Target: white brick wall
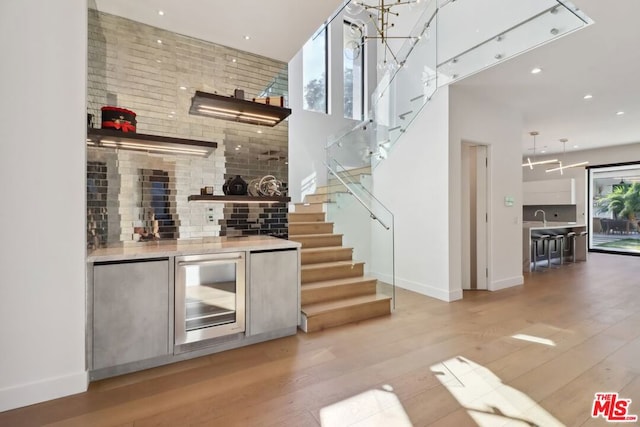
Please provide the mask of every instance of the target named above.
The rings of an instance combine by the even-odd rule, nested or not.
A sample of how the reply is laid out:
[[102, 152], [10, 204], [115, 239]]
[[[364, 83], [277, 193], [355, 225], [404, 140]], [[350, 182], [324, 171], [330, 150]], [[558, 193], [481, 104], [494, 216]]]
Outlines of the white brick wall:
[[[102, 159], [107, 162], [109, 178], [108, 204], [109, 242], [132, 240], [133, 227], [140, 221], [138, 169], [163, 169], [175, 178], [175, 207], [179, 222], [180, 238], [219, 235], [220, 227], [217, 221], [223, 218], [223, 205], [187, 203], [188, 195], [199, 194], [201, 187], [214, 185], [215, 194], [221, 194], [225, 176], [240, 174], [247, 180], [271, 174], [286, 181], [287, 171], [288, 126], [286, 121], [273, 128], [238, 123], [191, 115], [188, 112], [195, 89], [231, 95], [236, 87], [243, 89], [247, 99], [258, 96], [280, 73], [286, 75], [286, 64], [256, 55], [173, 33], [111, 15], [89, 10], [88, 112], [95, 115], [94, 123], [99, 127], [101, 119], [100, 106], [113, 105], [134, 110], [137, 115], [137, 132], [218, 142], [218, 147], [210, 157], [205, 159], [181, 155], [155, 155], [121, 150], [117, 152], [93, 148], [88, 149], [88, 160]], [[265, 156], [265, 152], [278, 152], [275, 156]], [[266, 157], [278, 157], [273, 160], [265, 160]]]

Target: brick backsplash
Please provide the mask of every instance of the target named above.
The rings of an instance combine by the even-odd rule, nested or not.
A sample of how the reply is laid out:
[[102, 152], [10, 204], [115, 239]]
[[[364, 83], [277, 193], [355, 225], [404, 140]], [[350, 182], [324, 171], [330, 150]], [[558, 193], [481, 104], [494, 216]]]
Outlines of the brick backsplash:
[[201, 186], [214, 186], [214, 194], [222, 194], [222, 186], [226, 178], [240, 174], [247, 181], [269, 174], [286, 181], [288, 174], [288, 125], [286, 121], [272, 128], [190, 115], [188, 111], [195, 89], [231, 96], [236, 88], [244, 90], [246, 99], [268, 95], [286, 95], [287, 81], [287, 65], [279, 61], [177, 34], [91, 9], [89, 13], [88, 92], [88, 112], [94, 115], [95, 126], [100, 127], [102, 105], [115, 105], [133, 110], [137, 115], [137, 132], [218, 142], [218, 148], [206, 159], [182, 155], [150, 155], [138, 152], [97, 148], [87, 148], [87, 233], [89, 246], [138, 239], [133, 230], [138, 227], [153, 229], [142, 188], [142, 170], [160, 170], [168, 177], [167, 194], [172, 200], [169, 208], [174, 215], [179, 237], [184, 238], [224, 235], [229, 229], [225, 220], [222, 204], [188, 203], [187, 196], [199, 193]]
[[250, 204], [234, 203], [232, 204], [227, 204], [224, 209], [224, 220], [220, 221], [221, 228], [225, 235], [231, 236], [244, 235], [276, 235], [285, 238], [288, 234], [288, 209], [286, 203], [258, 204]]

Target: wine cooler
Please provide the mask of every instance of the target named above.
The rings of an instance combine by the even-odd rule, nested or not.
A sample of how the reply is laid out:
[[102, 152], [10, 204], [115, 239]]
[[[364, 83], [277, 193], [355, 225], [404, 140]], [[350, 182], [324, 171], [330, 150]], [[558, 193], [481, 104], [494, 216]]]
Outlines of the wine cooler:
[[245, 328], [245, 252], [233, 252], [230, 253], [176, 257], [175, 320], [175, 342], [176, 346], [243, 332]]

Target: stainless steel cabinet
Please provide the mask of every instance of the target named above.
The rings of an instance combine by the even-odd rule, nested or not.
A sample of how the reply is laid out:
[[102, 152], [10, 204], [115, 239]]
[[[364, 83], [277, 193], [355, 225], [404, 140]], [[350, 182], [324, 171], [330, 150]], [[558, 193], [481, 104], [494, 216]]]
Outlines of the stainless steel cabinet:
[[92, 336], [91, 369], [95, 370], [143, 360], [169, 354], [170, 313], [170, 273], [168, 260], [147, 260], [149, 261], [102, 264], [95, 264], [93, 270], [92, 305]]
[[255, 335], [263, 333], [276, 331], [297, 326], [300, 314], [299, 255], [298, 249], [286, 250], [264, 251], [252, 252], [250, 256], [250, 277], [249, 282], [250, 290], [249, 301], [250, 312], [249, 327], [246, 335]]

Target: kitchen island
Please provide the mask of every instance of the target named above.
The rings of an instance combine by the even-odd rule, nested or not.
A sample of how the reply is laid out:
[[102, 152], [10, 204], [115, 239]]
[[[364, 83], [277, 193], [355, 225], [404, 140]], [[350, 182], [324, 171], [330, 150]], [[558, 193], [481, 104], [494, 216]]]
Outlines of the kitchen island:
[[268, 236], [240, 236], [148, 242], [125, 242], [92, 251], [87, 256], [87, 363], [91, 380], [96, 380], [295, 334], [300, 320], [300, 243]]
[[569, 232], [576, 232], [575, 256], [577, 261], [586, 261], [587, 257], [587, 251], [586, 238], [578, 235], [587, 229], [585, 224], [573, 222], [548, 222], [544, 223], [541, 221], [525, 221], [523, 224], [523, 272], [530, 272], [532, 269], [531, 250], [532, 244], [531, 239], [532, 235], [541, 234], [566, 234]]

